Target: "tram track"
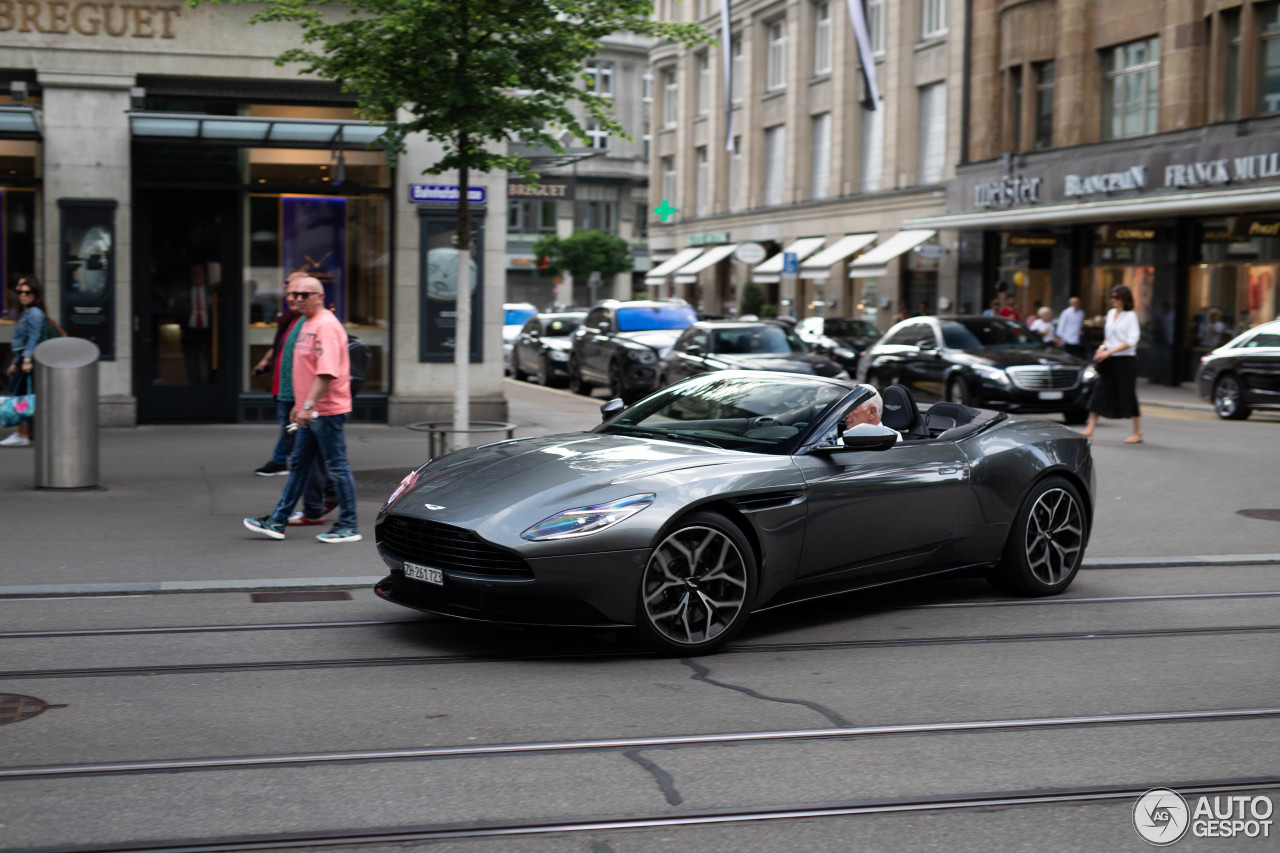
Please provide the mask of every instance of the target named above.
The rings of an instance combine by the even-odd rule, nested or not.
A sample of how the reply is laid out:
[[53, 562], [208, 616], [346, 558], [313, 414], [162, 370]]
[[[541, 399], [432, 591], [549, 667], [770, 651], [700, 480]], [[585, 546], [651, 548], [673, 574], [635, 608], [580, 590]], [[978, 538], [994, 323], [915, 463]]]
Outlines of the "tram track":
[[[433, 624], [430, 620], [419, 618], [380, 620], [355, 620], [197, 625], [0, 631], [0, 640], [214, 633], [372, 628]], [[1006, 599], [873, 605], [856, 605], [845, 608], [849, 613], [900, 612], [915, 610], [965, 608], [1065, 606], [1088, 604], [1108, 604], [1280, 598], [1280, 591], [1254, 591], [1248, 592], [1099, 596], [1074, 598]]]
[[[355, 829], [331, 831], [37, 847], [12, 848], [10, 853], [227, 853], [250, 850], [287, 850], [313, 847], [366, 846], [472, 839], [539, 836], [642, 829], [658, 829], [938, 811], [983, 810], [1136, 799], [1156, 784], [1140, 786], [1104, 786], [975, 793], [959, 796], [861, 800], [781, 806], [777, 805], [688, 810], [521, 821], [495, 821], [466, 824], [430, 824], [379, 829]], [[1177, 781], [1172, 786], [1185, 796], [1227, 794], [1272, 789], [1280, 785], [1280, 777], [1244, 779], [1239, 778]]]
[[566, 754], [586, 752], [694, 748], [716, 745], [841, 740], [903, 736], [949, 735], [1032, 730], [1049, 730], [1280, 719], [1280, 706], [1213, 710], [1005, 719], [741, 732], [496, 744], [216, 757], [0, 767], [0, 783], [54, 777], [90, 777], [213, 771], [232, 769], [265, 769], [306, 765], [348, 764], [477, 758], [535, 754]]
[[[542, 660], [580, 660], [606, 658], [653, 657], [651, 652], [633, 649], [582, 652], [554, 652], [499, 655], [417, 655], [241, 662], [0, 671], [0, 679], [15, 680], [149, 676], [177, 674], [276, 671], [404, 666], [419, 666]], [[1280, 632], [1280, 625], [1246, 625], [1176, 629], [1152, 629], [1017, 633], [985, 635], [770, 643], [732, 643], [723, 648], [719, 655], [840, 650], [866, 648], [890, 648], [1034, 642], [1084, 641], [1273, 633]]]

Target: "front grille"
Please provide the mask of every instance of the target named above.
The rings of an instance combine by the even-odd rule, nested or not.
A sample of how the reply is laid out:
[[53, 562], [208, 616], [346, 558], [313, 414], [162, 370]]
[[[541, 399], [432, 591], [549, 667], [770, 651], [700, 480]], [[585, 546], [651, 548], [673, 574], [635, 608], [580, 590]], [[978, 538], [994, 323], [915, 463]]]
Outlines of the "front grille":
[[1024, 390], [1040, 391], [1045, 390], [1067, 390], [1075, 388], [1079, 384], [1080, 368], [1065, 366], [1019, 366], [1006, 368], [1014, 386]]
[[389, 515], [377, 529], [377, 541], [395, 556], [401, 559], [433, 567], [472, 574], [511, 578], [533, 578], [533, 573], [522, 558], [484, 542], [471, 532], [464, 529], [426, 520]]

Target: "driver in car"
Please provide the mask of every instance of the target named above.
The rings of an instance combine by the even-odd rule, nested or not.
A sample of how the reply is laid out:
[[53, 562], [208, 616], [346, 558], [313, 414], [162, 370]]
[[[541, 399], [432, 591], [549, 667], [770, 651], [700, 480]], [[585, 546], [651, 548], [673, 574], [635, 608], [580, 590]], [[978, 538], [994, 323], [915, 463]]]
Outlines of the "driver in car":
[[[872, 395], [861, 402], [850, 410], [842, 420], [843, 433], [850, 432], [860, 425], [880, 426], [883, 407], [883, 401], [881, 395], [873, 390]], [[895, 430], [899, 443], [902, 439], [902, 435]]]

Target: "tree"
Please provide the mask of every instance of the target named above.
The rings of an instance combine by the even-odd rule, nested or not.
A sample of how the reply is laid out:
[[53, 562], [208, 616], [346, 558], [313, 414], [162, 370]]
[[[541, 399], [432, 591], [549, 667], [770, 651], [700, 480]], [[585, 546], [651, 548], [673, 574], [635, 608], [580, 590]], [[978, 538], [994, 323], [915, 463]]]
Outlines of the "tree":
[[762, 288], [752, 280], [744, 285], [740, 301], [739, 310], [740, 315], [755, 315], [759, 316], [764, 304], [765, 294]]
[[[357, 115], [387, 125], [382, 140], [392, 158], [405, 150], [405, 137], [420, 133], [443, 146], [443, 155], [425, 171], [431, 173], [458, 171], [459, 295], [465, 293], [472, 242], [471, 217], [467, 199], [471, 171], [510, 171], [536, 180], [530, 161], [506, 150], [509, 139], [564, 153], [559, 135], [566, 130], [584, 141], [589, 137], [569, 106], [581, 102], [589, 118], [611, 134], [627, 135], [610, 111], [610, 100], [584, 88], [584, 61], [599, 51], [603, 38], [620, 31], [691, 43], [712, 41], [699, 25], [654, 21], [651, 0], [258, 0], [250, 22], [283, 21], [300, 25], [302, 45], [277, 56], [276, 64], [301, 63], [302, 71], [332, 80], [357, 97]], [[457, 430], [469, 427], [470, 300], [460, 297], [456, 304], [454, 425]]]
[[605, 279], [633, 269], [634, 265], [632, 250], [626, 241], [616, 235], [597, 230], [578, 231], [567, 238], [562, 239], [554, 235], [542, 235], [532, 246], [541, 274], [568, 272], [578, 281], [588, 280], [592, 273], [598, 273]]

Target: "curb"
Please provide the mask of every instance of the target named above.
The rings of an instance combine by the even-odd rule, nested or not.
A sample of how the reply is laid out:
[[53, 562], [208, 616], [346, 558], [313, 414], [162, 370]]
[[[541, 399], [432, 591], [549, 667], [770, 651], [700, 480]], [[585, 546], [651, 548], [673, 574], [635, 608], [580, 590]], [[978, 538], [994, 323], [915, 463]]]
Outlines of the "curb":
[[[317, 578], [221, 580], [14, 586], [0, 587], [0, 599], [113, 596], [275, 591], [280, 590], [312, 590], [372, 588], [384, 575], [366, 576]], [[1280, 565], [1280, 554], [1247, 554], [1235, 555], [1116, 557], [1084, 559], [1082, 569], [1119, 569]]]

